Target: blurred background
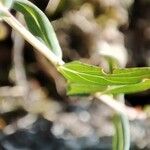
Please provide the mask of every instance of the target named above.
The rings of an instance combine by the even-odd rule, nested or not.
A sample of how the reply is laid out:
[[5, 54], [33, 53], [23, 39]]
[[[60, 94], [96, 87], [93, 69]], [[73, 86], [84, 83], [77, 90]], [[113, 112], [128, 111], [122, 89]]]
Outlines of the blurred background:
[[[114, 133], [114, 127], [112, 122], [112, 118], [114, 114], [113, 110], [100, 101], [89, 96], [76, 96], [70, 97], [66, 95], [66, 83], [64, 79], [48, 61], [36, 51], [6, 24], [0, 21], [0, 150], [82, 150], [86, 149], [97, 150], [112, 150], [112, 137]], [[114, 57], [122, 68], [127, 67], [139, 67], [150, 66], [150, 0], [49, 0], [32, 0], [32, 2], [40, 8], [45, 13], [52, 23], [55, 30], [63, 52], [63, 60], [66, 62], [77, 60], [102, 67], [107, 71], [108, 69], [108, 57]], [[150, 150], [150, 91], [146, 91], [141, 93], [135, 94], [125, 95], [126, 104], [132, 111], [130, 112], [131, 146], [132, 150]], [[12, 10], [12, 13], [24, 24], [23, 17]]]

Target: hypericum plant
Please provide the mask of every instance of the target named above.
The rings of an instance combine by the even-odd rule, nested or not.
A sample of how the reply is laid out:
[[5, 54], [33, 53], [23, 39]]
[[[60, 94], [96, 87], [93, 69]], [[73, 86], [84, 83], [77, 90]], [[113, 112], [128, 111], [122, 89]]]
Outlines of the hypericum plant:
[[[127, 68], [123, 69], [117, 68], [112, 71], [112, 73], [108, 73], [104, 72], [102, 68], [82, 63], [78, 61], [74, 61], [70, 63], [65, 63], [62, 59], [62, 52], [54, 30], [51, 24], [43, 12], [37, 7], [32, 3], [27, 0], [0, 0], [0, 15], [1, 19], [8, 23], [14, 30], [19, 32], [24, 38], [27, 41], [37, 50], [47, 58], [67, 80], [68, 86], [67, 91], [68, 95], [83, 94], [90, 94], [99, 95], [108, 94], [133, 93], [142, 91], [150, 89], [150, 67], [138, 68]], [[119, 117], [116, 117], [116, 122], [118, 122], [116, 126], [116, 131], [118, 131], [115, 138], [117, 141], [118, 145], [113, 147], [115, 149], [122, 150], [129, 150], [129, 134], [127, 134], [125, 130], [127, 126], [127, 119], [118, 120]], [[10, 13], [9, 9], [13, 9], [23, 14], [28, 28], [28, 30]]]

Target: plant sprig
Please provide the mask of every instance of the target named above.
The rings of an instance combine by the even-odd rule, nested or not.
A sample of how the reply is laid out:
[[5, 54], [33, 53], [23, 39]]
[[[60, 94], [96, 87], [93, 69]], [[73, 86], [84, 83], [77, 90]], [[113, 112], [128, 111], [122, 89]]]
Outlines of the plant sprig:
[[[101, 92], [101, 94], [111, 94], [128, 93], [132, 93], [144, 91], [150, 89], [150, 67], [140, 68], [135, 68], [117, 69], [113, 70], [113, 74], [108, 74], [104, 72], [100, 67], [93, 66], [79, 62], [73, 62], [65, 64], [62, 58], [62, 52], [60, 47], [54, 30], [51, 24], [43, 12], [37, 7], [33, 4], [27, 0], [10, 0], [12, 1], [5, 0], [1, 0], [0, 7], [0, 12], [2, 13], [1, 18], [17, 31], [36, 49], [52, 62], [52, 63], [58, 70], [67, 80], [68, 84], [68, 94], [72, 95], [75, 94], [89, 94], [97, 92]], [[25, 28], [9, 11], [10, 7], [15, 10], [20, 12], [24, 15], [25, 19], [28, 29]]]
[[[54, 30], [51, 24], [43, 12], [37, 7], [28, 0], [0, 0], [0, 18], [9, 24], [12, 28], [20, 33], [31, 45], [48, 59], [66, 79], [68, 84], [68, 95], [83, 94], [93, 94], [97, 97], [99, 97], [107, 104], [116, 110], [122, 115], [124, 114], [124, 107], [117, 107], [121, 105], [112, 99], [112, 103], [110, 103], [110, 96], [107, 95], [107, 97], [103, 94], [109, 94], [132, 93], [139, 92], [150, 89], [150, 67], [138, 68], [114, 69], [111, 74], [105, 73], [102, 68], [95, 66], [90, 65], [77, 61], [69, 63], [65, 63], [62, 59], [62, 52]], [[114, 145], [117, 149], [121, 149], [124, 147], [125, 150], [129, 148], [129, 134], [125, 132], [125, 128], [129, 125], [124, 121], [128, 119], [121, 116], [116, 121], [116, 139], [119, 145]], [[9, 9], [14, 9], [19, 12], [21, 12], [24, 16], [28, 29], [21, 24], [10, 12]], [[119, 141], [119, 137], [123, 138], [124, 135], [124, 140]], [[120, 125], [125, 125], [126, 123], [126, 127]], [[109, 102], [104, 100], [109, 100]], [[121, 131], [119, 133], [120, 127]]]
[[[29, 42], [32, 46], [42, 54], [56, 67], [60, 65], [63, 65], [64, 63], [61, 57], [61, 51], [57, 50], [58, 51], [54, 53], [54, 48], [56, 44], [57, 43], [58, 43], [56, 36], [54, 36], [55, 34], [54, 30], [51, 27], [51, 30], [44, 29], [42, 30], [46, 30], [48, 32], [47, 34], [51, 35], [51, 34], [53, 35], [49, 37], [51, 42], [54, 41], [55, 41], [55, 43], [53, 47], [48, 47], [44, 40], [40, 40], [43, 38], [43, 35], [36, 36], [35, 31], [32, 31], [32, 32], [27, 29], [11, 14], [8, 9], [7, 5], [3, 5], [7, 3], [0, 3], [0, 15], [1, 19], [8, 23], [11, 27], [22, 35], [25, 40]], [[42, 19], [44, 14], [45, 18], [46, 17], [43, 12], [42, 14], [41, 11], [41, 10], [36, 7], [30, 7], [35, 5], [32, 4], [32, 3], [27, 0], [22, 0], [21, 2], [27, 4], [31, 4], [29, 6], [29, 8], [37, 13]], [[35, 28], [39, 28], [37, 27], [36, 26], [41, 26], [41, 24], [44, 24], [45, 19], [41, 20], [39, 18], [34, 20], [36, 21], [35, 27]], [[11, 8], [13, 9], [16, 4], [19, 3], [20, 3], [20, 1], [16, 0], [12, 0], [14, 1], [11, 4]], [[42, 28], [47, 28], [47, 25], [46, 25]], [[36, 16], [33, 15], [32, 17], [34, 18], [35, 17], [36, 19]], [[40, 23], [39, 24], [39, 19], [42, 22]], [[26, 5], [27, 8], [28, 5]], [[45, 20], [48, 21], [48, 20], [49, 19]], [[28, 22], [25, 23], [28, 24]], [[49, 24], [51, 23], [49, 22], [48, 22]], [[49, 26], [53, 27], [50, 25], [49, 25]], [[59, 45], [56, 46], [59, 47]], [[27, 10], [28, 12], [28, 9]]]

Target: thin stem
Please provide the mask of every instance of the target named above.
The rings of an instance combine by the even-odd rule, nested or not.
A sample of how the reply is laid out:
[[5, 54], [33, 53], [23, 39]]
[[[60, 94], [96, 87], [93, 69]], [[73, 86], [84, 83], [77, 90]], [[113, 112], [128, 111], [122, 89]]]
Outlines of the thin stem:
[[26, 41], [27, 41], [37, 50], [41, 53], [56, 67], [64, 64], [63, 60], [58, 57], [45, 45], [41, 42], [34, 36], [19, 22], [7, 9], [7, 8], [2, 5], [0, 5], [0, 9], [3, 13], [6, 16], [3, 16], [3, 20], [8, 23], [11, 27], [22, 35]]
[[[24, 46], [25, 42], [24, 44], [24, 39], [22, 37], [19, 33], [14, 31], [13, 33], [12, 31], [13, 41], [13, 59], [14, 67], [16, 78], [16, 84], [21, 87], [24, 87], [23, 98], [25, 101], [26, 102], [31, 100], [31, 94], [32, 90], [30, 90], [27, 79], [24, 65], [23, 50]], [[17, 19], [22, 22], [24, 21], [21, 14], [17, 13]]]
[[125, 114], [126, 114], [127, 111], [124, 105], [121, 103], [115, 100], [115, 99], [108, 95], [101, 95], [100, 93], [96, 93], [94, 96], [98, 99], [100, 99], [103, 103], [107, 104], [107, 105], [115, 110], [120, 113]]
[[124, 150], [129, 150], [130, 146], [130, 126], [128, 116], [125, 114], [120, 114], [120, 118], [122, 126], [124, 141]]
[[116, 150], [121, 150], [119, 149], [125, 150], [129, 150], [130, 144], [130, 129], [128, 117], [130, 118], [130, 116], [131, 112], [128, 112], [128, 107], [126, 107], [123, 103], [118, 101], [111, 97], [107, 95], [101, 95], [97, 93], [96, 92], [95, 97], [99, 99], [106, 104], [112, 108], [119, 113], [114, 115], [116, 119], [117, 118], [117, 121], [115, 118], [114, 122], [115, 128], [116, 128], [116, 132], [114, 136], [113, 143], [113, 147], [114, 145], [113, 149]]

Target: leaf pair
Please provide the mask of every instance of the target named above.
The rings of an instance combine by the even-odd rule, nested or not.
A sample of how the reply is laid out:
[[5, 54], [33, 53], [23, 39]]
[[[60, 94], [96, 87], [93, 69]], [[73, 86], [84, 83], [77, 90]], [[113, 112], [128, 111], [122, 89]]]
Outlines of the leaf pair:
[[132, 93], [146, 90], [150, 88], [150, 68], [146, 67], [144, 68], [140, 68], [120, 69], [115, 69], [112, 74], [108, 74], [104, 72], [101, 68], [94, 66], [89, 65], [76, 61], [63, 65], [65, 66], [60, 66], [58, 70], [61, 72], [68, 81], [68, 94], [72, 95], [75, 94], [87, 94], [91, 93], [100, 92], [104, 94], [111, 94], [128, 93]]

